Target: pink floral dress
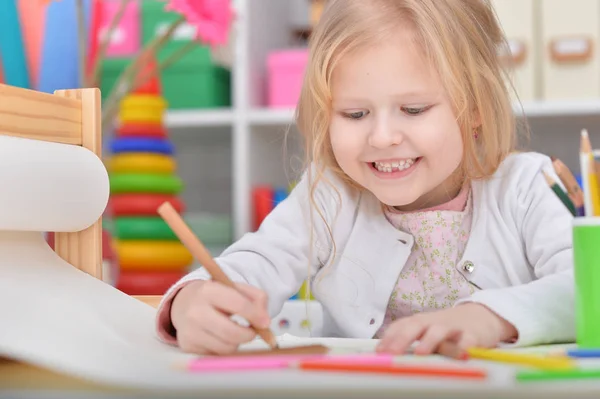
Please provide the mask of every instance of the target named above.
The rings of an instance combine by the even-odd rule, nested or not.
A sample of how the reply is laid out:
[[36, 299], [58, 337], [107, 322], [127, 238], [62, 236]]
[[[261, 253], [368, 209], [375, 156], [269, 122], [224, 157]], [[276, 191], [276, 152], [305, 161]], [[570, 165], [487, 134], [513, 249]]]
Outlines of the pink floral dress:
[[415, 212], [402, 212], [392, 209], [386, 210], [386, 217], [397, 228], [414, 236], [414, 244], [411, 254], [401, 272], [390, 298], [384, 321], [375, 337], [379, 337], [394, 320], [418, 313], [438, 310], [452, 307], [457, 300], [471, 295], [475, 289], [457, 269], [456, 265], [462, 256], [469, 236], [472, 218], [472, 198], [469, 187], [465, 186], [456, 198], [439, 206]]

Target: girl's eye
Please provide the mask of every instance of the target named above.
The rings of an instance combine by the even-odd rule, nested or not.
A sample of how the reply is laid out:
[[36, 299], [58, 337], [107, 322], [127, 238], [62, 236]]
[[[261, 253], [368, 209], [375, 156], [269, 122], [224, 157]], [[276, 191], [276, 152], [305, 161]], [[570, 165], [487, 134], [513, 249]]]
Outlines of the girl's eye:
[[402, 107], [403, 112], [404, 112], [409, 115], [414, 116], [419, 115], [423, 113], [429, 109], [429, 107]]
[[357, 112], [343, 113], [343, 115], [347, 118], [355, 120], [359, 120], [365, 117], [368, 113], [367, 111], [355, 111]]

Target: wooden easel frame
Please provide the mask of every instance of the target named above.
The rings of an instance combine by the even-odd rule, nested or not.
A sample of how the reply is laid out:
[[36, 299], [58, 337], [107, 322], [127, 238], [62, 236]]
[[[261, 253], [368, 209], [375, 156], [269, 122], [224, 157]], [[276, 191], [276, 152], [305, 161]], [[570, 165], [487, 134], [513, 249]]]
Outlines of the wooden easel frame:
[[[102, 156], [101, 99], [100, 90], [96, 88], [65, 90], [58, 90], [52, 94], [0, 84], [0, 134], [31, 139], [81, 146], [91, 151], [101, 159]], [[75, 267], [97, 278], [102, 280], [102, 218], [99, 218], [95, 223], [86, 229], [78, 232], [63, 232], [55, 233], [55, 251], [63, 259]], [[137, 298], [156, 307], [161, 296], [153, 297], [141, 296]]]
[[[101, 158], [101, 105], [99, 89], [63, 90], [50, 94], [0, 84], [0, 134], [80, 146], [87, 148]], [[102, 223], [101, 218], [91, 226], [83, 231], [68, 233], [55, 233], [55, 250], [59, 256], [75, 267], [97, 278], [102, 279], [102, 262], [101, 243]]]

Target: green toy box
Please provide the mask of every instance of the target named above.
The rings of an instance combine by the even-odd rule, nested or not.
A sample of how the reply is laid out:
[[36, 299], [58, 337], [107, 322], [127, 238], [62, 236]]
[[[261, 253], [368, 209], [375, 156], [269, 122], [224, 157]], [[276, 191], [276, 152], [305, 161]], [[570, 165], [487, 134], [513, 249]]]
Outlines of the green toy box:
[[[231, 73], [226, 69], [212, 63], [209, 47], [198, 46], [161, 73], [163, 94], [171, 109], [209, 108], [220, 107], [227, 107], [231, 105]], [[179, 18], [179, 14], [165, 11], [165, 1], [145, 0], [142, 4], [142, 41], [144, 46], [154, 39], [156, 35], [165, 30], [171, 23]], [[190, 26], [183, 24], [170, 41], [166, 43], [158, 55], [159, 60], [164, 60], [190, 42], [193, 30]]]

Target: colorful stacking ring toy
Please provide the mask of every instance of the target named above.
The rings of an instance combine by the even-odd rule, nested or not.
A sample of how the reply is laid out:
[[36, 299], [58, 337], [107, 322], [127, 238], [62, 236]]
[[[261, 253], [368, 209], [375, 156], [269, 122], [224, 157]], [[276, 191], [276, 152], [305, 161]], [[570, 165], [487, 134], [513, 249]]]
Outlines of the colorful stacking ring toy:
[[130, 295], [163, 295], [167, 290], [184, 276], [186, 272], [174, 271], [176, 272], [153, 271], [126, 271], [120, 273], [116, 286], [117, 289]]
[[174, 151], [173, 144], [169, 141], [164, 139], [144, 137], [117, 137], [111, 143], [111, 151], [113, 154], [117, 154], [125, 152], [142, 152], [159, 153], [169, 155], [173, 155]]
[[135, 108], [133, 109], [121, 109], [119, 113], [119, 119], [123, 124], [145, 122], [150, 122], [159, 124], [163, 122], [163, 114], [159, 113], [152, 109]]
[[158, 215], [157, 210], [159, 206], [168, 201], [176, 209], [178, 213], [182, 213], [186, 210], [183, 202], [177, 197], [172, 195], [143, 193], [133, 194], [126, 193], [111, 196], [109, 205], [112, 215], [116, 217], [125, 216], [154, 216]]
[[120, 104], [120, 109], [142, 109], [151, 110], [156, 113], [163, 113], [167, 107], [167, 103], [164, 98], [159, 96], [146, 94], [131, 94], [122, 100]]
[[176, 195], [183, 189], [183, 182], [177, 175], [161, 175], [153, 174], [131, 173], [120, 173], [111, 175], [109, 181], [111, 194], [126, 193], [158, 193]]
[[116, 135], [120, 137], [140, 137], [163, 138], [167, 138], [167, 132], [163, 125], [158, 124], [144, 123], [137, 123], [135, 124], [126, 124], [119, 126], [116, 130]]
[[162, 123], [163, 114], [167, 106], [167, 104], [162, 97], [143, 94], [141, 95], [132, 95], [123, 100], [120, 105], [119, 119], [124, 124], [139, 122], [147, 122]]
[[177, 240], [177, 237], [167, 223], [161, 218], [161, 217], [158, 216], [154, 217], [123, 217], [115, 218], [114, 223], [116, 234], [121, 240]]
[[192, 264], [193, 258], [185, 246], [178, 241], [144, 241], [130, 240], [128, 241], [117, 241], [116, 248], [120, 267], [122, 271], [184, 271]]
[[143, 173], [166, 174], [171, 174], [175, 172], [176, 168], [176, 163], [174, 159], [166, 155], [151, 153], [122, 153], [113, 156], [108, 162], [108, 169], [110, 173]]

